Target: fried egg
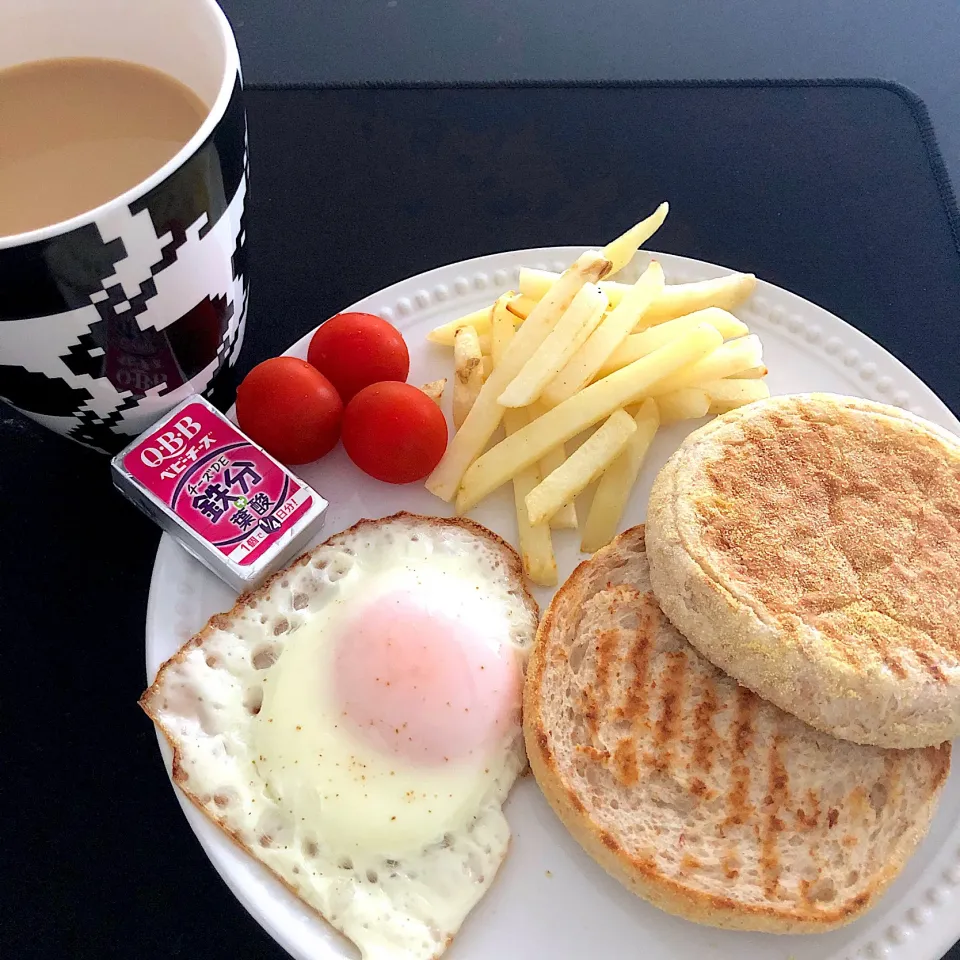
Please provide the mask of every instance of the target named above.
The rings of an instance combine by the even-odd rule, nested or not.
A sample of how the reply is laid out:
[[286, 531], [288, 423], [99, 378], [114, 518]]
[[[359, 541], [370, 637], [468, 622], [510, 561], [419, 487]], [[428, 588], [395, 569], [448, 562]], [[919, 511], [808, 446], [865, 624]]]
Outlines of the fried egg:
[[538, 610], [523, 585], [519, 557], [492, 533], [471, 522], [400, 514], [378, 521], [363, 521], [317, 548], [228, 613], [215, 617], [164, 666], [140, 702], [174, 747], [174, 780], [215, 822], [373, 960], [431, 958], [442, 952], [492, 881], [507, 851], [510, 832], [501, 807], [525, 761], [520, 730], [520, 699], [527, 650], [536, 632]]

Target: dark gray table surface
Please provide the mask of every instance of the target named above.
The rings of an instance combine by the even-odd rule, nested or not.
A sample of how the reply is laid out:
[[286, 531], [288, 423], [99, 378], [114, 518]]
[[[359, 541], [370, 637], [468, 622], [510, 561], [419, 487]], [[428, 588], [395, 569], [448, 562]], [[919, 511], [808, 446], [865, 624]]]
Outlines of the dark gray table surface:
[[487, 81], [511, 79], [609, 80], [870, 77], [897, 80], [926, 101], [955, 189], [960, 187], [960, 0], [714, 0], [369, 0], [220, 0], [235, 28], [247, 79], [252, 82], [312, 83], [381, 80]]

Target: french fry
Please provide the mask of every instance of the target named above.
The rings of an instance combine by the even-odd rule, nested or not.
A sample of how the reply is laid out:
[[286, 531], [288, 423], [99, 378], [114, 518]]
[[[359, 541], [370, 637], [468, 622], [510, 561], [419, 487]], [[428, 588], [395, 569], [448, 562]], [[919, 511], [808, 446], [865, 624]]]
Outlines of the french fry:
[[637, 428], [633, 418], [621, 409], [614, 412], [595, 433], [556, 469], [527, 494], [525, 502], [531, 523], [536, 524], [545, 522], [566, 503], [571, 500], [603, 472], [625, 447], [629, 439]]
[[[539, 300], [556, 280], [559, 275], [555, 272], [530, 268], [521, 268], [519, 281], [520, 295], [533, 300]], [[632, 285], [616, 281], [602, 281], [598, 284], [607, 297], [612, 308], [618, 305]]]
[[[514, 501], [517, 521], [519, 550], [526, 575], [535, 583], [546, 586], [557, 585], [557, 566], [552, 541], [551, 528], [547, 522], [532, 523], [526, 503], [527, 496], [540, 485], [540, 470], [535, 463], [519, 471], [513, 478]], [[504, 423], [506, 435], [511, 436], [524, 427], [529, 421], [527, 410], [509, 409], [504, 412]]]
[[709, 412], [713, 414], [721, 414], [741, 406], [770, 397], [769, 389], [762, 379], [722, 379], [703, 384], [703, 388], [709, 400]]
[[601, 294], [601, 299], [598, 303], [595, 311], [573, 339], [572, 350], [568, 353], [568, 358], [574, 353], [581, 348], [592, 333], [602, 321], [605, 316], [609, 305], [606, 296]]
[[547, 385], [541, 395], [542, 402], [549, 407], [555, 406], [571, 396], [592, 380], [607, 359], [617, 348], [635, 326], [644, 312], [661, 292], [664, 285], [664, 276], [661, 266], [654, 260], [624, 297], [620, 304], [610, 312], [566, 364]]
[[618, 457], [605, 470], [596, 489], [583, 529], [581, 552], [593, 553], [611, 541], [615, 535], [632, 489], [659, 425], [659, 413], [656, 400], [646, 399], [633, 419], [637, 428]]
[[490, 329], [492, 306], [489, 306], [466, 315], [435, 328], [427, 334], [426, 339], [430, 342], [453, 347], [457, 330], [466, 327], [472, 327], [478, 335], [483, 334], [489, 335]]
[[[517, 473], [513, 480], [515, 508], [517, 521], [519, 549], [525, 573], [533, 582], [546, 586], [554, 586], [557, 581], [557, 568], [550, 530], [547, 524], [531, 525], [525, 501], [526, 495], [539, 484], [541, 477], [538, 466], [532, 465]], [[515, 333], [511, 318], [506, 315], [505, 304], [498, 302], [495, 306], [492, 321], [492, 358], [494, 365], [502, 362]], [[526, 410], [509, 409], [504, 412], [505, 433], [509, 436], [521, 429], [530, 419]]]
[[521, 295], [517, 295], [508, 300], [506, 304], [508, 310], [522, 320], [526, 319], [536, 305], [537, 301]]
[[[730, 310], [746, 299], [756, 286], [755, 275], [734, 273], [720, 278], [683, 284], [667, 284], [657, 302], [646, 312], [641, 321], [643, 325], [652, 325], [712, 306]], [[522, 268], [519, 277], [520, 294], [536, 300], [543, 296], [559, 275], [550, 271]], [[602, 291], [607, 294], [611, 307], [617, 307], [632, 285], [616, 281], [603, 281], [598, 284]]]
[[701, 418], [707, 415], [710, 407], [710, 400], [705, 390], [691, 387], [682, 387], [670, 392], [656, 397], [656, 403], [658, 408], [660, 423], [664, 425], [683, 420]]
[[[455, 333], [460, 327], [471, 326], [475, 328], [483, 343], [483, 337], [490, 333], [492, 307], [486, 307], [437, 327], [430, 331], [426, 336], [427, 341], [446, 346], [453, 346]], [[530, 299], [517, 294], [512, 291], [505, 295], [509, 298], [510, 309], [519, 322], [526, 318], [535, 302]]]
[[[689, 367], [722, 345], [722, 338], [714, 327], [702, 325], [693, 331], [597, 382], [552, 409], [513, 435], [504, 439], [479, 457], [463, 474], [457, 501], [457, 510], [461, 515], [525, 467], [537, 461], [550, 449], [571, 439], [583, 430], [628, 404], [635, 402], [647, 395], [661, 380], [669, 378], [680, 369]], [[517, 333], [514, 344], [524, 333], [526, 323]], [[498, 376], [496, 367], [488, 384]], [[511, 349], [507, 359], [512, 359], [515, 350]], [[479, 399], [473, 410], [478, 409]]]
[[491, 336], [491, 351], [490, 358], [492, 367], [491, 373], [503, 364], [507, 350], [512, 342], [516, 332], [513, 321], [507, 308], [507, 296], [501, 296], [494, 304], [492, 313]]
[[649, 353], [700, 324], [706, 322], [715, 327], [726, 340], [746, 335], [749, 331], [745, 324], [729, 312], [720, 308], [711, 307], [667, 321], [626, 337], [619, 347], [610, 354], [596, 376], [602, 377]]
[[447, 381], [446, 377], [426, 383], [421, 386], [421, 391], [433, 400], [439, 406]]
[[737, 379], [762, 379], [768, 375], [768, 368], [764, 365], [760, 365], [740, 371], [733, 376]]
[[[594, 282], [606, 274], [610, 263], [595, 251], [588, 251], [577, 260], [548, 291], [517, 331], [508, 353], [498, 365], [495, 360], [494, 370], [484, 384], [465, 421], [449, 443], [442, 459], [426, 481], [426, 488], [442, 499], [449, 501], [454, 498], [466, 471], [481, 452], [500, 423], [504, 409], [496, 400], [537, 349], [585, 283]], [[493, 306], [507, 312], [503, 297]], [[539, 453], [529, 463], [539, 458]]]
[[756, 277], [752, 274], [735, 273], [720, 278], [685, 284], [667, 285], [662, 294], [641, 319], [641, 329], [709, 307], [717, 307], [729, 311], [744, 301], [753, 291], [756, 285]]
[[659, 205], [655, 212], [606, 245], [601, 253], [612, 263], [610, 277], [624, 268], [633, 258], [640, 246], [653, 236], [663, 223], [669, 211], [669, 204], [665, 202]]
[[[572, 499], [554, 513], [549, 522], [550, 529], [576, 529], [578, 525], [578, 520], [575, 503]], [[566, 452], [564, 444], [560, 444], [545, 454], [539, 461], [539, 469], [541, 477], [547, 476], [559, 467], [566, 459]], [[538, 404], [530, 408], [538, 416], [544, 411]]]
[[654, 384], [649, 395], [656, 396], [671, 392], [684, 387], [696, 387], [713, 380], [735, 375], [738, 371], [762, 364], [762, 345], [760, 339], [755, 334], [721, 344], [710, 354], [704, 357]]
[[584, 340], [599, 323], [607, 304], [606, 298], [595, 284], [589, 283], [582, 287], [560, 319], [517, 375], [498, 398], [500, 404], [507, 407], [525, 407], [537, 400], [543, 389], [563, 366], [576, 349], [578, 341]]
[[476, 400], [483, 383], [483, 362], [479, 338], [474, 328], [469, 326], [458, 329], [455, 336], [453, 352], [455, 373], [453, 391], [453, 418], [454, 426], [459, 429]]

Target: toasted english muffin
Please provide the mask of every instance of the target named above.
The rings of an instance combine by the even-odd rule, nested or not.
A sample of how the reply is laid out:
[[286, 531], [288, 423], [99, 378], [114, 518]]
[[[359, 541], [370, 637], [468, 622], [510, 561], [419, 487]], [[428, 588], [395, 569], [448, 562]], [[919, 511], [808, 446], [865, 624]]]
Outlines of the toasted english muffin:
[[896, 875], [927, 830], [949, 768], [950, 744], [918, 750], [887, 750], [835, 740], [765, 702], [711, 665], [669, 624], [652, 595], [642, 527], [634, 527], [580, 565], [556, 595], [540, 626], [528, 669], [524, 700], [524, 732], [531, 769], [554, 810], [584, 849], [628, 888], [668, 912], [717, 927], [785, 933], [820, 932], [846, 923], [868, 909]]
[[647, 538], [653, 589], [665, 614], [702, 654], [753, 691], [819, 729], [855, 742], [902, 748], [933, 745], [960, 735], [960, 438], [902, 410], [854, 398], [813, 394], [772, 398], [726, 414], [690, 435], [656, 478], [648, 507]]

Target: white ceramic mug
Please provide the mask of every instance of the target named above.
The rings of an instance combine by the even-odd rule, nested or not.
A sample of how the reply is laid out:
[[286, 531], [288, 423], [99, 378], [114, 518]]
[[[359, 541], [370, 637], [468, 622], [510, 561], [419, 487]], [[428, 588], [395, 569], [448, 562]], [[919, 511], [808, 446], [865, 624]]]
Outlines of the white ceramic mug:
[[196, 134], [172, 159], [143, 182], [101, 206], [64, 222], [17, 235], [0, 237], [0, 397], [36, 421], [89, 446], [113, 453], [189, 394], [200, 393], [215, 403], [229, 402], [229, 369], [242, 345], [247, 299], [245, 204], [248, 176], [246, 129], [238, 51], [227, 19], [213, 0], [0, 0], [0, 69], [25, 62], [64, 57], [96, 57], [122, 60], [157, 68], [187, 85], [208, 106], [208, 114]]

